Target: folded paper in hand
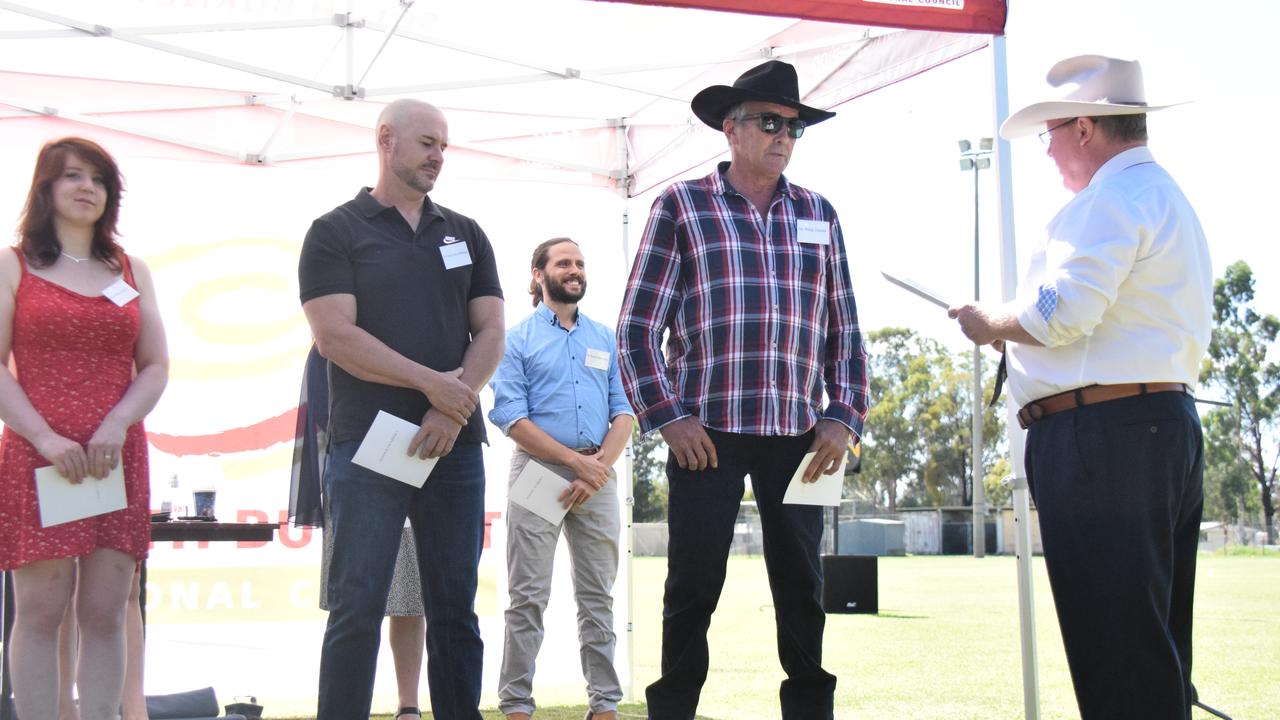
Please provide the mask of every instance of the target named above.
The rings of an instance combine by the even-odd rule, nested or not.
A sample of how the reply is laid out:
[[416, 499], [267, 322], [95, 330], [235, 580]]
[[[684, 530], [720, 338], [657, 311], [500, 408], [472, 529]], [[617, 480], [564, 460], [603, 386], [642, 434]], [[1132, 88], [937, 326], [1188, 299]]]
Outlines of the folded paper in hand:
[[816, 452], [811, 451], [805, 455], [787, 487], [783, 500], [783, 504], [797, 504], [831, 506], [839, 506], [848, 454], [843, 455], [839, 466], [834, 474], [820, 474], [813, 483], [804, 483], [802, 478], [811, 461], [815, 458]]
[[509, 500], [538, 515], [553, 525], [559, 525], [568, 511], [558, 497], [572, 484], [570, 482], [535, 460], [530, 459], [509, 491]]
[[87, 477], [79, 484], [74, 484], [52, 466], [37, 468], [35, 472], [38, 502], [42, 527], [48, 527], [123, 509], [128, 505], [121, 462], [103, 478]]
[[436, 464], [437, 458], [422, 459], [415, 455], [408, 455], [409, 445], [418, 431], [419, 426], [383, 411], [379, 411], [352, 459], [352, 463], [418, 488], [422, 487]]

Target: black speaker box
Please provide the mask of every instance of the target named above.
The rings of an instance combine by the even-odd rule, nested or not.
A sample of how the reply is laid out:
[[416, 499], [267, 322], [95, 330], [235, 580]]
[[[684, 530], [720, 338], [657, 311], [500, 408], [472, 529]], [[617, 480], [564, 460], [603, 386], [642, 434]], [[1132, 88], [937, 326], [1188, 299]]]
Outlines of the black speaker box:
[[821, 558], [824, 577], [823, 596], [823, 606], [826, 613], [878, 613], [877, 556], [825, 555]]

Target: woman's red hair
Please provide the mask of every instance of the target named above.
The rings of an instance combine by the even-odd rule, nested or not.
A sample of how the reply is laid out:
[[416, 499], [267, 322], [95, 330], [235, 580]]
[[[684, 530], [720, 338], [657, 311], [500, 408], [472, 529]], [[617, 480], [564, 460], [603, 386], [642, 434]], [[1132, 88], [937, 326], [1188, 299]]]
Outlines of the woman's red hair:
[[51, 186], [64, 172], [69, 155], [73, 155], [92, 166], [101, 176], [107, 192], [107, 199], [102, 217], [96, 222], [90, 254], [118, 272], [120, 266], [118, 256], [120, 248], [116, 240], [120, 200], [123, 189], [123, 178], [115, 161], [109, 153], [96, 143], [79, 137], [67, 137], [44, 144], [38, 156], [28, 197], [21, 216], [18, 229], [19, 247], [28, 261], [35, 267], [47, 267], [57, 261], [63, 249], [54, 229], [54, 209]]

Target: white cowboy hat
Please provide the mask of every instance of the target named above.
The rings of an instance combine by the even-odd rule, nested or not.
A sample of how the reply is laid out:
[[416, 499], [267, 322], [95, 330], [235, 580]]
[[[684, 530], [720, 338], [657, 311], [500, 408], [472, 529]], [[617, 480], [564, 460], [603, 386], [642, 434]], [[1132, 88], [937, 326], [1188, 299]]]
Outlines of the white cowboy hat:
[[1128, 61], [1097, 55], [1082, 55], [1060, 61], [1052, 67], [1046, 77], [1048, 84], [1055, 88], [1061, 88], [1061, 95], [1056, 99], [1033, 103], [1014, 113], [1001, 125], [1000, 134], [1007, 140], [1042, 131], [1048, 121], [1061, 118], [1108, 116], [1147, 113], [1168, 108], [1178, 104], [1151, 106], [1146, 103], [1141, 67], [1137, 61]]

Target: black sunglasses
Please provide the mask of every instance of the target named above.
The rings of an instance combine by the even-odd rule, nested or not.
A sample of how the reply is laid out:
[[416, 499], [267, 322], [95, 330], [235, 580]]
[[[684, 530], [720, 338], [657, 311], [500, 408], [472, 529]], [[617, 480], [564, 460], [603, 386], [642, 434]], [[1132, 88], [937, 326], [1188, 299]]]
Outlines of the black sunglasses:
[[775, 113], [764, 112], [749, 114], [738, 118], [739, 122], [758, 118], [760, 130], [771, 135], [777, 134], [785, 126], [789, 137], [798, 139], [802, 136], [807, 125], [805, 121], [798, 118], [787, 118]]

